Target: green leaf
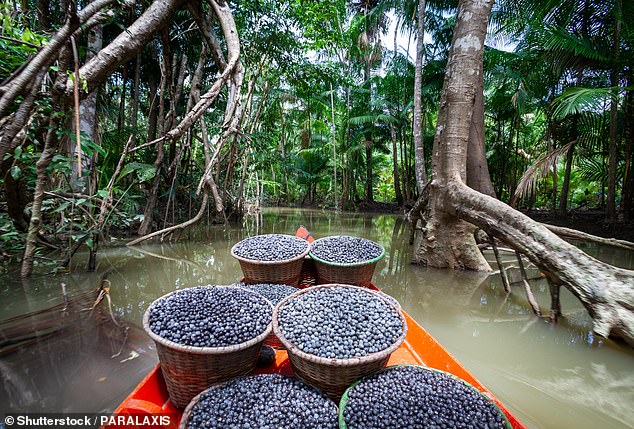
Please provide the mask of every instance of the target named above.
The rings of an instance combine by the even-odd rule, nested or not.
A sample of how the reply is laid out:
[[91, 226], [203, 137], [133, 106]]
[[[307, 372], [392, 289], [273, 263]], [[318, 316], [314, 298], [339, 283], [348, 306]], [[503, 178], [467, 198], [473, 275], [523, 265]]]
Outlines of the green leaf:
[[13, 165], [10, 170], [11, 176], [14, 180], [18, 180], [21, 176], [22, 171], [21, 170], [17, 165]]
[[133, 172], [137, 173], [140, 182], [145, 182], [150, 180], [155, 176], [156, 170], [154, 166], [150, 164], [141, 163], [135, 162], [131, 162], [133, 163], [126, 164], [122, 170], [119, 178], [125, 177], [127, 175]]
[[22, 153], [22, 148], [23, 147], [19, 146], [15, 148], [14, 153], [14, 158], [17, 159], [21, 157]]
[[108, 191], [104, 189], [101, 189], [96, 192], [97, 197], [98, 196], [104, 199], [109, 197], [109, 193]]
[[605, 101], [607, 97], [618, 101], [618, 92], [623, 89], [628, 90], [632, 88], [611, 87], [601, 88], [572, 87], [567, 89], [553, 101], [554, 112], [552, 116], [556, 119], [560, 119], [572, 114], [579, 114], [585, 111], [596, 112], [602, 112], [605, 107]]
[[54, 210], [53, 211], [54, 213], [58, 213], [64, 211], [70, 204], [70, 202], [66, 201], [64, 202]]
[[83, 198], [76, 200], [76, 205], [78, 205], [78, 206], [83, 204], [88, 200], [84, 198]]

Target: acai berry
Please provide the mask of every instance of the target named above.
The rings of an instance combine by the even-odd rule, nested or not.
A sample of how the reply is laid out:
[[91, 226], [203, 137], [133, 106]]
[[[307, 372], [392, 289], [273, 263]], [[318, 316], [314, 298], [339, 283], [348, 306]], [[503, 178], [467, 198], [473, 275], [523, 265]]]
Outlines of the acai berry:
[[348, 398], [343, 414], [347, 429], [375, 429], [400, 428], [417, 429], [440, 428], [465, 428], [500, 429], [505, 428], [505, 419], [497, 407], [474, 388], [448, 374], [414, 366], [392, 367], [363, 380], [348, 392]]
[[403, 324], [398, 311], [386, 300], [363, 288], [338, 286], [315, 289], [292, 298], [282, 304], [278, 311], [278, 320], [281, 331], [286, 339], [303, 351], [307, 353], [326, 358], [346, 358], [359, 357], [384, 350], [396, 343], [403, 333]]
[[370, 240], [362, 238], [347, 236], [334, 236], [320, 239], [314, 242], [311, 247], [310, 255], [327, 262], [339, 264], [356, 264], [370, 261], [377, 258], [383, 254], [383, 248], [376, 243]]
[[240, 344], [256, 337], [266, 330], [272, 319], [272, 305], [259, 294], [235, 287], [221, 286], [199, 286], [178, 291], [164, 298], [160, 299], [151, 307], [149, 315], [149, 326], [156, 335], [182, 345], [201, 347], [222, 347]]
[[337, 417], [338, 411], [336, 405], [318, 390], [299, 380], [276, 374], [267, 374], [238, 378], [218, 387], [204, 392], [191, 410], [186, 427], [192, 429], [244, 428], [263, 429], [292, 428], [321, 429], [334, 429], [338, 428]]
[[237, 256], [249, 260], [275, 262], [294, 258], [300, 255], [307, 250], [309, 243], [305, 240], [291, 235], [275, 234], [267, 234], [247, 238], [236, 244], [233, 249], [233, 253]]
[[260, 294], [270, 301], [275, 306], [284, 298], [289, 295], [298, 291], [299, 289], [290, 285], [278, 284], [270, 284], [266, 283], [258, 284], [250, 284], [238, 283], [235, 285], [244, 288]]

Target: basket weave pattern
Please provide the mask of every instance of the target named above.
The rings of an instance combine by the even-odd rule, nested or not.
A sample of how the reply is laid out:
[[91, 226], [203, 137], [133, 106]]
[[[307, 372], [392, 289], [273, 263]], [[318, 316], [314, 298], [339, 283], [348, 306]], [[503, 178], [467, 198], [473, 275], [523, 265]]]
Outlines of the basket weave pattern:
[[[404, 341], [407, 331], [407, 324], [402, 312], [398, 312], [403, 325], [403, 331], [400, 337], [387, 349], [361, 357], [343, 359], [331, 358], [325, 358], [304, 352], [288, 340], [283, 334], [278, 320], [279, 310], [290, 300], [305, 293], [309, 293], [319, 288], [340, 287], [356, 288], [356, 286], [337, 284], [330, 284], [317, 286], [297, 292], [283, 299], [275, 308], [273, 316], [273, 331], [286, 348], [294, 373], [305, 382], [322, 390], [333, 400], [338, 401], [342, 394], [352, 383], [365, 376], [373, 374], [384, 368], [388, 361], [390, 356]], [[393, 307], [392, 303], [373, 291], [367, 289], [366, 293], [370, 293], [387, 302]]]
[[[385, 250], [380, 245], [382, 251], [379, 256], [371, 260], [354, 263], [336, 263], [327, 261], [319, 258], [311, 252], [309, 252], [310, 257], [314, 260], [317, 284], [342, 284], [369, 287], [372, 282], [372, 278], [377, 264], [385, 255]], [[318, 242], [323, 239], [314, 241], [313, 245]], [[325, 237], [327, 239], [334, 237]]]
[[200, 354], [177, 350], [169, 346], [156, 342], [157, 351], [161, 365], [161, 369], [164, 377], [171, 402], [178, 408], [182, 409], [190, 402], [193, 397], [214, 383], [224, 381], [250, 372], [256, 365], [262, 342], [253, 345], [247, 348], [231, 353], [219, 354]]
[[306, 256], [303, 263], [299, 285], [298, 287], [301, 289], [313, 286], [317, 284], [315, 262], [313, 259], [308, 256]]
[[306, 250], [296, 257], [280, 261], [259, 261], [243, 258], [235, 254], [235, 244], [231, 250], [231, 255], [238, 260], [244, 276], [243, 282], [249, 284], [267, 283], [286, 284], [294, 286], [298, 286], [305, 257], [311, 249], [307, 242]]
[[193, 398], [188, 404], [184, 410], [182, 414], [179, 426], [179, 429], [186, 429], [190, 415], [193, 409], [200, 400], [203, 394], [214, 389], [219, 388], [225, 384], [225, 382], [219, 382], [211, 386], [209, 386], [202, 391], [196, 394]]
[[321, 261], [316, 260], [315, 265], [317, 276], [317, 284], [331, 284], [336, 283], [353, 285], [366, 287], [370, 286], [377, 262], [369, 263], [365, 265], [351, 266], [340, 266], [330, 265]]
[[154, 340], [163, 376], [165, 380], [171, 402], [179, 409], [183, 408], [199, 393], [214, 383], [222, 382], [251, 371], [256, 365], [260, 350], [265, 340], [271, 333], [271, 324], [257, 337], [239, 344], [223, 347], [199, 347], [182, 345], [163, 338], [153, 332], [149, 324], [149, 317], [152, 307], [158, 302], [177, 292], [175, 291], [160, 297], [149, 306], [143, 317], [143, 327], [147, 334]]

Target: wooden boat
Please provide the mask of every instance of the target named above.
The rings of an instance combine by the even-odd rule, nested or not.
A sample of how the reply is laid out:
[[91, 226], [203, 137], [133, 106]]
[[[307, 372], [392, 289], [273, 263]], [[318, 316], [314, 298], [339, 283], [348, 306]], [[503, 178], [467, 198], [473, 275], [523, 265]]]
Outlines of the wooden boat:
[[[466, 369], [437, 341], [421, 326], [404, 311], [403, 312], [409, 328], [405, 341], [391, 356], [388, 365], [411, 364], [424, 365], [451, 373], [463, 379], [481, 391], [495, 402], [505, 414], [514, 429], [527, 429], [509, 410]], [[114, 412], [112, 416], [145, 416], [161, 414], [171, 415], [169, 428], [174, 429], [178, 427], [182, 411], [174, 407], [169, 400], [167, 389], [159, 365], [153, 368], [150, 372], [118, 407]], [[285, 350], [276, 350], [275, 363], [265, 368], [257, 368], [252, 373], [277, 373], [289, 376], [293, 374], [287, 354]], [[314, 241], [311, 235], [304, 227], [300, 227], [295, 235]], [[303, 280], [304, 287], [309, 286], [310, 281]], [[380, 289], [372, 283], [371, 288], [378, 291]]]

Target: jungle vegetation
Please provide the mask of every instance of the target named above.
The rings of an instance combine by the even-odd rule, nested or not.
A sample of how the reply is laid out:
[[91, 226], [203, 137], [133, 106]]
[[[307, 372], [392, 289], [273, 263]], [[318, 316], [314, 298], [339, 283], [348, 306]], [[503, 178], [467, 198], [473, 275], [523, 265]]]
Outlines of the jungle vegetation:
[[[630, 220], [634, 212], [634, 99], [632, 93], [634, 3], [621, 0], [483, 0], [440, 0], [268, 1], [94, 0], [90, 2], [43, 0], [2, 0], [2, 28], [0, 32], [0, 239], [5, 257], [22, 256], [21, 276], [30, 277], [35, 262], [48, 248], [56, 251], [58, 265], [67, 266], [77, 250], [85, 246], [91, 254], [88, 269], [94, 269], [98, 246], [112, 236], [133, 237], [130, 246], [148, 239], [177, 239], [185, 229], [202, 220], [225, 222], [266, 205], [316, 206], [347, 210], [371, 208], [380, 203], [401, 205], [419, 231], [416, 247], [416, 262], [447, 268], [488, 269], [473, 238], [476, 227], [523, 254], [546, 273], [554, 292], [563, 284], [585, 303], [600, 335], [616, 334], [634, 342], [632, 273], [607, 266], [585, 255], [515, 209], [542, 208], [567, 217], [572, 209], [589, 207], [604, 210], [606, 226]], [[596, 284], [606, 285], [604, 293], [596, 294]]]

